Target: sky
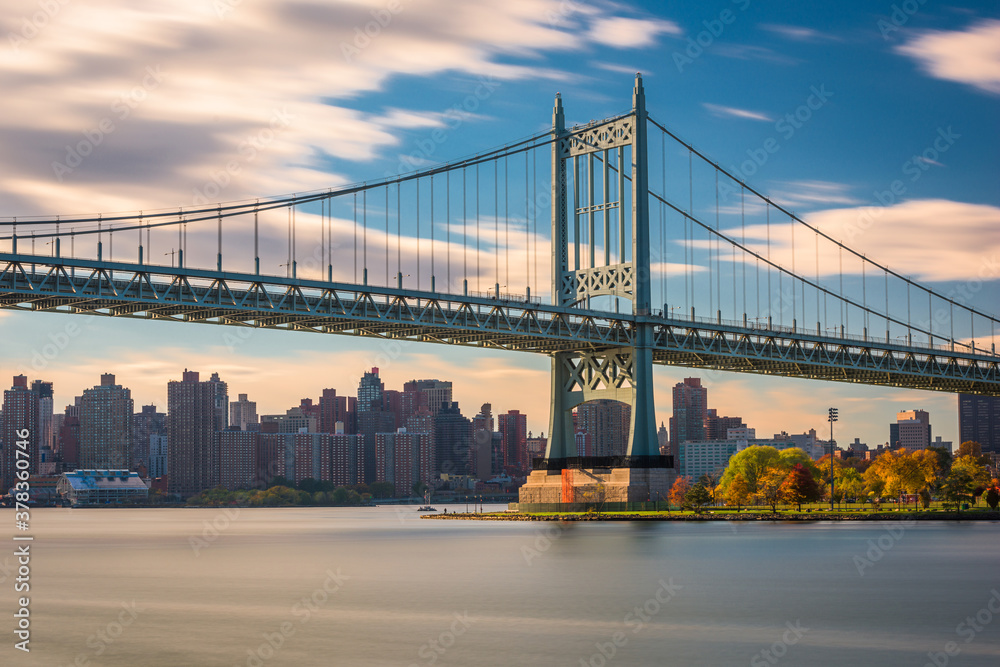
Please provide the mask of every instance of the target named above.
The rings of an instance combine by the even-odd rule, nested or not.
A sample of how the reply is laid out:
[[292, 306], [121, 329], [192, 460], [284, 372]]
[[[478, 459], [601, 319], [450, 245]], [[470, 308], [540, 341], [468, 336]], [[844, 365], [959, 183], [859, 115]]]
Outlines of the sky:
[[[155, 209], [337, 187], [454, 159], [547, 130], [555, 92], [562, 95], [569, 125], [628, 111], [635, 72], [643, 72], [649, 114], [707, 155], [851, 247], [981, 311], [1000, 312], [1000, 8], [996, 3], [844, 2], [810, 6], [742, 0], [695, 3], [640, 2], [381, 0], [265, 2], [259, 0], [59, 1], [9, 0], [0, 21], [0, 218]], [[262, 414], [279, 413], [329, 386], [353, 395], [363, 371], [377, 365], [388, 389], [414, 378], [451, 379], [463, 411], [471, 417], [485, 401], [497, 412], [520, 408], [534, 433], [548, 430], [549, 361], [544, 356], [261, 330], [0, 311], [0, 378], [20, 373], [54, 382], [57, 410], [109, 372], [131, 389], [136, 403], [166, 406], [166, 381], [179, 379], [184, 368], [222, 375], [232, 394], [247, 393]], [[957, 441], [957, 398], [947, 394], [659, 367], [654, 370], [658, 421], [670, 417], [670, 386], [688, 376], [701, 377], [719, 414], [741, 416], [761, 436], [827, 429], [826, 408], [839, 407], [838, 442], [884, 443], [897, 410], [929, 410], [934, 434]], [[808, 120], [790, 124], [787, 116], [811, 104]], [[763, 145], [779, 146], [760, 160]]]

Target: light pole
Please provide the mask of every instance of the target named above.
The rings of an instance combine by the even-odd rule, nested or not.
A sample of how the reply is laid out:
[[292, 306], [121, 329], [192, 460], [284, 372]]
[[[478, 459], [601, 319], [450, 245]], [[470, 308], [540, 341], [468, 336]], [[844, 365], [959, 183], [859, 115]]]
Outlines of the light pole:
[[834, 508], [834, 468], [833, 464], [834, 452], [833, 423], [838, 421], [838, 409], [832, 407], [828, 409], [828, 420], [830, 423], [830, 506], [831, 512]]

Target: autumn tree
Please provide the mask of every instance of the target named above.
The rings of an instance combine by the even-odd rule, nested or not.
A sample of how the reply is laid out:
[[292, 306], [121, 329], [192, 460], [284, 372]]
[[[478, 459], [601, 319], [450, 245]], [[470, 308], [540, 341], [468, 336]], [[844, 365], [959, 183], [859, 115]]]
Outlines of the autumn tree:
[[740, 473], [736, 473], [731, 479], [728, 488], [725, 493], [726, 501], [728, 505], [736, 505], [738, 513], [742, 505], [746, 504], [752, 495], [752, 490], [744, 477]]
[[771, 506], [773, 512], [777, 513], [777, 505], [782, 499], [782, 485], [788, 473], [783, 469], [777, 466], [772, 466], [766, 470], [758, 481], [757, 491], [756, 495], [763, 503]]
[[796, 463], [786, 476], [781, 485], [781, 496], [785, 501], [797, 504], [797, 509], [801, 512], [801, 502], [812, 502], [822, 497], [822, 492], [811, 472], [801, 463]]
[[689, 478], [681, 476], [683, 477], [678, 477], [672, 486], [668, 495], [670, 503], [678, 507], [683, 507], [685, 496], [691, 487]]
[[987, 504], [992, 510], [996, 510], [1000, 501], [1000, 490], [995, 483], [987, 491], [985, 495], [985, 500]]

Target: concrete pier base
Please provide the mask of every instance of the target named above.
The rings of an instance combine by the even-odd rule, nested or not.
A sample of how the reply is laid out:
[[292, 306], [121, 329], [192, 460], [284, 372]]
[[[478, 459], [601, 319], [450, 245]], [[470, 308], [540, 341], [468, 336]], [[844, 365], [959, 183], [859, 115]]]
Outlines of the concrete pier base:
[[559, 511], [552, 506], [559, 505], [567, 511], [579, 511], [598, 506], [608, 508], [617, 507], [619, 503], [634, 503], [664, 501], [676, 477], [676, 470], [669, 468], [580, 468], [557, 470], [535, 470], [531, 472], [526, 483], [520, 488], [518, 510], [523, 511]]

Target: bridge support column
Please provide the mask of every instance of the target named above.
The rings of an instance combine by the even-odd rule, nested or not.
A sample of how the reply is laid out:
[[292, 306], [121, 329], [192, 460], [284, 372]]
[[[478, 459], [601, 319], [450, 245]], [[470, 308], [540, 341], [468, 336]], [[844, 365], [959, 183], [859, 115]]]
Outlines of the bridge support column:
[[[520, 488], [520, 507], [524, 510], [544, 510], [556, 505], [569, 509], [582, 504], [654, 502], [664, 499], [675, 475], [671, 458], [659, 454], [652, 375], [654, 324], [647, 319], [651, 314], [651, 291], [645, 101], [641, 78], [637, 74], [631, 115], [567, 132], [561, 98], [557, 95], [553, 112], [552, 177], [552, 303], [566, 307], [580, 304], [589, 309], [593, 298], [611, 298], [616, 313], [623, 302], [631, 302], [633, 317], [626, 346], [552, 353], [549, 439], [545, 458], [535, 462], [526, 484]], [[577, 450], [572, 412], [578, 405], [600, 399], [622, 402], [631, 407], [628, 449], [611, 456], [590, 456]], [[572, 239], [568, 223], [571, 205], [575, 223], [581, 215], [593, 216], [598, 207], [604, 217], [604, 266], [594, 265], [594, 247], [590, 249], [591, 262], [585, 268], [581, 263], [579, 224], [574, 224]], [[573, 202], [569, 203], [567, 160], [586, 157], [590, 184], [602, 178], [593, 173], [596, 153], [605, 184], [604, 199], [611, 193], [606, 184], [613, 178], [619, 182], [618, 201], [594, 201], [592, 189], [580, 200], [579, 169], [573, 168]], [[631, 149], [632, 165], [631, 212], [627, 210], [623, 160], [626, 149]], [[620, 226], [616, 264], [612, 263], [610, 211], [617, 208]], [[615, 151], [618, 157], [617, 173], [610, 163]], [[626, 216], [631, 219], [631, 239], [627, 238]], [[570, 243], [574, 248], [571, 266]], [[592, 231], [589, 243], [595, 244]]]

